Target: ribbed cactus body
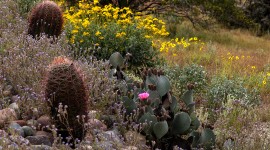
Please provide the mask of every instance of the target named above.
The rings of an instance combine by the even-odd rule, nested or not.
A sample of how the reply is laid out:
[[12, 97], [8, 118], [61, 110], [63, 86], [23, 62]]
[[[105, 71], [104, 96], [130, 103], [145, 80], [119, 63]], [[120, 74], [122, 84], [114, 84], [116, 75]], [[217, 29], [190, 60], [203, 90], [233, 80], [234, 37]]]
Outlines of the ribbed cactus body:
[[64, 57], [57, 57], [49, 67], [45, 82], [45, 97], [48, 101], [51, 106], [51, 114], [54, 119], [56, 127], [58, 128], [60, 134], [64, 134], [61, 136], [63, 137], [67, 136], [68, 132], [66, 125], [63, 124], [63, 120], [61, 121], [57, 115], [58, 114], [57, 109], [61, 102], [63, 106], [67, 105], [68, 125], [72, 132], [72, 136], [74, 139], [77, 138], [80, 140], [82, 140], [84, 136], [83, 125], [77, 121], [77, 115], [86, 115], [85, 121], [87, 121], [87, 112], [88, 98], [87, 89], [83, 79], [83, 75], [77, 66], [71, 61]]
[[43, 33], [47, 35], [48, 37], [52, 36], [57, 37], [61, 34], [63, 26], [63, 16], [62, 12], [60, 8], [55, 2], [51, 1], [45, 0], [36, 5], [32, 10], [28, 20], [29, 21], [28, 34], [34, 36], [32, 37], [37, 37], [41, 35]]

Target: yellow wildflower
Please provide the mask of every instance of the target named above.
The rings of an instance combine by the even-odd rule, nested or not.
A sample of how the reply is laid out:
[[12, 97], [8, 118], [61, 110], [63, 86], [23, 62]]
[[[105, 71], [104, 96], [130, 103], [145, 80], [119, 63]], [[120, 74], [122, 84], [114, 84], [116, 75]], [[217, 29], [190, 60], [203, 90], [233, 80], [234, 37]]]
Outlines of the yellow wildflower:
[[101, 33], [102, 32], [98, 31], [94, 34], [97, 36], [101, 35]]
[[98, 4], [99, 2], [99, 0], [94, 0], [94, 5]]
[[121, 33], [117, 33], [116, 36], [118, 38], [125, 36], [127, 34], [124, 32], [119, 32]]

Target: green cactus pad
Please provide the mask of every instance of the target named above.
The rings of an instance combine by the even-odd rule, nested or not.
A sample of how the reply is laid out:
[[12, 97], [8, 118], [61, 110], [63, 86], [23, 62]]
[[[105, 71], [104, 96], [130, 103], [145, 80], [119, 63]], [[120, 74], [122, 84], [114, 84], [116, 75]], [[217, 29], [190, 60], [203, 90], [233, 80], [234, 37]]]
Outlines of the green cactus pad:
[[191, 129], [196, 130], [199, 128], [200, 124], [200, 122], [196, 116], [195, 113], [191, 113], [190, 115], [191, 121]]
[[170, 105], [170, 110], [173, 112], [175, 112], [176, 109], [178, 104], [177, 100], [173, 95], [172, 97], [172, 103]]
[[109, 59], [110, 64], [111, 64], [115, 69], [118, 65], [119, 67], [123, 65], [124, 61], [124, 59], [120, 53], [118, 52], [116, 52], [112, 54]]
[[124, 96], [122, 100], [123, 100], [123, 104], [125, 107], [127, 115], [128, 114], [134, 113], [134, 110], [136, 110], [137, 106], [135, 102], [131, 99], [130, 99], [126, 96]]
[[148, 113], [146, 113], [139, 119], [139, 123], [146, 123], [144, 122], [151, 123], [149, 122], [156, 123], [157, 121], [157, 120], [156, 116], [151, 114], [147, 112]]
[[151, 133], [153, 129], [154, 124], [157, 123], [157, 119], [156, 116], [151, 114], [151, 113], [148, 112], [146, 113], [139, 119], [139, 123], [146, 123], [149, 125], [144, 126], [143, 131], [148, 134], [152, 134]]
[[157, 83], [157, 76], [156, 76], [152, 74], [151, 76], [146, 76], [146, 82], [145, 80], [146, 85], [144, 86], [148, 87], [148, 85], [156, 85]]
[[183, 134], [187, 132], [185, 131], [188, 131], [190, 127], [191, 121], [191, 119], [187, 113], [183, 112], [179, 113], [176, 114], [172, 124], [172, 128], [173, 134], [177, 135], [178, 134]]
[[190, 137], [191, 135], [193, 137], [192, 146], [193, 147], [198, 147], [200, 137], [200, 133], [195, 131], [194, 131], [190, 133]]
[[149, 93], [149, 98], [148, 98], [151, 102], [151, 106], [154, 107], [158, 107], [158, 106], [160, 103], [161, 102], [159, 94], [155, 89], [155, 91], [149, 90], [146, 92]]
[[203, 148], [208, 149], [212, 149], [212, 146], [216, 145], [215, 144], [215, 138], [216, 138], [214, 133], [211, 129], [207, 128], [206, 128], [202, 131], [201, 136], [199, 140], [201, 146], [202, 144]]
[[157, 90], [160, 96], [164, 96], [165, 94], [169, 92], [170, 88], [170, 84], [169, 80], [166, 76], [160, 75], [162, 76], [158, 77], [157, 88]]
[[193, 100], [193, 90], [189, 90], [187, 91], [186, 91], [182, 97], [182, 99], [188, 108], [189, 108], [189, 112], [190, 114], [194, 112], [195, 110], [195, 102]]
[[158, 139], [162, 138], [167, 133], [169, 129], [167, 122], [168, 121], [161, 121], [163, 122], [159, 122], [155, 123], [153, 129], [154, 133]]

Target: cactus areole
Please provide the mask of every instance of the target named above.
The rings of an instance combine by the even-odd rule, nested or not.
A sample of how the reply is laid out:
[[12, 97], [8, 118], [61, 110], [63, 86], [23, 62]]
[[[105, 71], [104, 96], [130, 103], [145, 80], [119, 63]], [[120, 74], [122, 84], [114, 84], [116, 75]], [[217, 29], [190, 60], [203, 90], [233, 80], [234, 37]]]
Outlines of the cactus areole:
[[[84, 121], [87, 121], [87, 104], [88, 100], [87, 89], [83, 79], [83, 76], [80, 70], [75, 63], [64, 57], [57, 57], [49, 67], [45, 80], [45, 97], [48, 101], [48, 102], [51, 107], [51, 114], [55, 122], [56, 127], [58, 128], [59, 134], [63, 134], [62, 137], [66, 137], [72, 135], [73, 139], [77, 139], [82, 140], [84, 136], [84, 129], [82, 121], [78, 122], [77, 116], [85, 115], [86, 116]], [[57, 116], [59, 113], [57, 109], [60, 103], [65, 107], [66, 104], [67, 108], [67, 119], [61, 119]]]
[[31, 14], [30, 14], [28, 19], [29, 25], [28, 30], [28, 34], [33, 36], [34, 38], [38, 37], [43, 33], [47, 35], [49, 37], [57, 37], [61, 34], [63, 26], [63, 22], [64, 22], [63, 18], [63, 14], [60, 8], [55, 2], [47, 0], [46, 0], [39, 3], [32, 9]]

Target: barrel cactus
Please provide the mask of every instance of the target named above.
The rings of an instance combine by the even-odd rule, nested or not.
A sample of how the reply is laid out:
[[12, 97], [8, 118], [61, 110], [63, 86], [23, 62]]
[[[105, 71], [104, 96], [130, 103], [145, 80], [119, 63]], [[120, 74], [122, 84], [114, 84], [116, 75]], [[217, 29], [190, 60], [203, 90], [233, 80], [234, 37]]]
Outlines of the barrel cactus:
[[[144, 68], [141, 72], [143, 83], [134, 82], [125, 75], [122, 70], [118, 67], [118, 70], [113, 72], [122, 72], [123, 78], [116, 78], [126, 82], [125, 83], [127, 92], [122, 92], [122, 96], [121, 100], [125, 109], [125, 115], [132, 115], [137, 113], [134, 121], [142, 125], [141, 133], [145, 135], [148, 141], [155, 141], [153, 146], [149, 143], [155, 150], [155, 148], [167, 150], [172, 150], [175, 145], [183, 149], [200, 148], [211, 149], [215, 144], [215, 136], [213, 131], [208, 128], [203, 128], [195, 113], [195, 103], [193, 100], [193, 91], [194, 85], [190, 84], [187, 86], [187, 90], [181, 98], [181, 102], [176, 98], [171, 91], [170, 87], [171, 85], [168, 78], [164, 74], [162, 70], [160, 70], [149, 68]], [[117, 66], [121, 66], [123, 64], [123, 60], [118, 53], [114, 53], [110, 59], [110, 62], [114, 71]], [[198, 132], [199, 128], [202, 132]]]
[[[57, 57], [48, 68], [46, 76], [44, 86], [45, 84], [45, 97], [51, 107], [51, 115], [54, 120], [56, 127], [58, 130], [58, 134], [61, 134], [65, 139], [68, 135], [72, 137], [72, 139], [76, 139], [82, 140], [85, 135], [84, 130], [84, 126], [83, 122], [87, 122], [88, 100], [87, 87], [84, 80], [83, 75], [80, 69], [76, 63], [72, 61], [65, 57]], [[59, 112], [59, 105], [64, 107], [67, 106], [67, 118], [64, 119], [58, 116]], [[78, 115], [85, 119], [78, 122]]]
[[34, 37], [35, 38], [39, 37], [42, 33], [46, 34], [49, 37], [57, 37], [61, 34], [63, 26], [63, 22], [64, 22], [63, 18], [63, 14], [60, 8], [55, 2], [47, 0], [46, 0], [37, 4], [32, 10], [29, 16], [28, 20], [29, 24], [28, 29], [28, 34]]

